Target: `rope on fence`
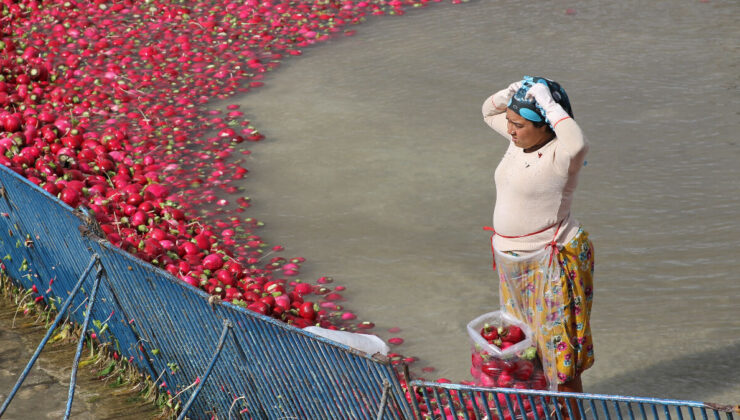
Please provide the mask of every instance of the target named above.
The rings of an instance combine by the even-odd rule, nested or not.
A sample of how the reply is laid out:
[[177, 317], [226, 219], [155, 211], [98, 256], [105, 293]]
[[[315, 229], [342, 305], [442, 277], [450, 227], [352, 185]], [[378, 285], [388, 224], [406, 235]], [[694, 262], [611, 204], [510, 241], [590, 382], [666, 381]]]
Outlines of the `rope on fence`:
[[90, 294], [88, 307], [82, 326], [82, 328], [75, 355], [73, 362], [67, 403], [65, 413], [65, 420], [69, 419], [73, 402], [76, 385], [76, 381], [78, 368], [83, 346], [85, 339], [85, 334], [88, 328], [90, 319], [101, 279], [104, 274], [103, 268], [98, 259], [97, 261], [97, 271], [95, 280]]
[[230, 321], [223, 319], [223, 328], [215, 352], [203, 377], [198, 384], [198, 385], [183, 408], [182, 411], [177, 420], [183, 420], [190, 407], [203, 387], [220, 355], [224, 345], [226, 336], [232, 325]]
[[381, 420], [384, 414], [388, 396], [391, 387], [390, 383], [387, 379], [383, 379], [383, 392], [381, 398], [379, 410], [377, 416], [377, 420]]
[[93, 254], [87, 267], [72, 290], [59, 311], [54, 321], [34, 353], [8, 396], [0, 409], [0, 418], [2, 416], [32, 368], [39, 356], [41, 352], [59, 323], [64, 316], [74, 297], [81, 287], [85, 279], [95, 264], [100, 261], [98, 254]]

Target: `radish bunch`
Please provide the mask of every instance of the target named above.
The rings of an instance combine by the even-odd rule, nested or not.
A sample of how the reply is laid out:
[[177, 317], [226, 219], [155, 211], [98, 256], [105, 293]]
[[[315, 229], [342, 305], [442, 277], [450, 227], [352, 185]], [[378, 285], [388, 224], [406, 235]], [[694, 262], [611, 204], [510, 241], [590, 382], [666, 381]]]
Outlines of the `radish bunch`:
[[[374, 323], [360, 320], [341, 305], [343, 286], [331, 287], [332, 278], [323, 276], [312, 282], [299, 280], [303, 257], [282, 257], [283, 246], [268, 244], [258, 232], [263, 224], [248, 214], [252, 203], [246, 189], [249, 173], [250, 147], [265, 138], [234, 101], [234, 96], [263, 86], [265, 76], [287, 58], [301, 55], [305, 48], [336, 35], [353, 35], [351, 26], [375, 15], [404, 14], [404, 9], [442, 0], [368, 0], [308, 1], [266, 0], [173, 2], [164, 0], [106, 2], [102, 0], [0, 0], [0, 163], [73, 208], [87, 208], [97, 225], [91, 230], [127, 252], [220, 299], [302, 328], [310, 325], [360, 331], [374, 329]], [[416, 359], [393, 353], [393, 363], [413, 363]], [[51, 291], [33, 290], [36, 303]], [[390, 344], [401, 344], [403, 340], [394, 336]]]
[[493, 325], [485, 324], [480, 330], [480, 336], [489, 344], [503, 350], [497, 354], [491, 354], [477, 344], [472, 347], [471, 362], [471, 367], [470, 371], [476, 385], [491, 387], [528, 389], [547, 389], [547, 380], [538, 356], [536, 347], [530, 346], [510, 354], [503, 351], [525, 340], [525, 335], [522, 329], [516, 325]]

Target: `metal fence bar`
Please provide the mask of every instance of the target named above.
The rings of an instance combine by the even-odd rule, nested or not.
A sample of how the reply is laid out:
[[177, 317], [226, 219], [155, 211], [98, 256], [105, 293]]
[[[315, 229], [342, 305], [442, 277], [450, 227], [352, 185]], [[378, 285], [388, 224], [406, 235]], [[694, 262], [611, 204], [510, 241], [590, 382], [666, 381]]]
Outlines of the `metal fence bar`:
[[703, 420], [707, 420], [707, 416], [706, 411], [703, 407], [702, 409], [701, 407], [700, 412], [702, 414], [702, 418]]
[[216, 350], [203, 377], [199, 382], [196, 388], [191, 395], [189, 399], [183, 407], [179, 416], [178, 420], [184, 419], [190, 407], [195, 400], [202, 389], [205, 383], [208, 379], [214, 366], [218, 359], [224, 346], [225, 339], [228, 332], [232, 326], [228, 320], [224, 320], [223, 324], [223, 328], [216, 347]]
[[35, 363], [44, 347], [59, 323], [65, 315], [65, 313], [69, 307], [74, 297], [79, 290], [82, 284], [94, 265], [98, 258], [97, 254], [94, 254], [91, 259], [87, 267], [72, 290], [59, 311], [54, 321], [34, 353], [18, 379], [15, 385], [0, 408], [0, 417], [2, 416], [17, 392]]
[[683, 413], [681, 412], [681, 408], [680, 406], [676, 406], [676, 416], [678, 416], [678, 420], [683, 420]]
[[456, 417], [456, 412], [455, 401], [453, 398], [449, 389], [445, 389], [444, 391], [447, 399], [447, 405], [454, 417], [455, 415]]
[[[247, 404], [247, 411], [252, 415], [259, 414], [259, 418], [266, 418], [267, 416], [259, 397], [259, 394], [256, 390], [256, 385], [253, 381], [253, 375], [252, 371], [248, 369], [254, 364], [252, 359], [247, 355], [247, 351], [243, 348], [240, 342], [240, 333], [244, 328], [238, 320], [237, 326], [242, 328], [233, 328], [231, 333], [235, 335], [234, 343], [238, 355], [242, 362], [240, 367], [246, 371], [245, 377], [247, 381], [246, 385], [243, 390]], [[234, 324], [234, 318], [229, 317]], [[227, 315], [231, 315], [230, 311]]]
[[[286, 367], [290, 375], [296, 379], [286, 381], [285, 386], [289, 389], [291, 394], [299, 393], [296, 386], [299, 378], [304, 377], [307, 372], [303, 371], [291, 361], [293, 350], [295, 348], [300, 348], [300, 340], [296, 337], [289, 335], [285, 337], [288, 343], [284, 343], [280, 340], [276, 339], [273, 334], [278, 331], [269, 331], [271, 339], [271, 341], [275, 341], [282, 347], [275, 354], [280, 364]], [[320, 384], [317, 388], [311, 387], [311, 398], [307, 401], [303, 399], [293, 401], [289, 399], [284, 403], [291, 408], [293, 413], [305, 413], [313, 411], [317, 412], [321, 410], [321, 404], [317, 403], [318, 395], [326, 392]], [[306, 359], [306, 364], [321, 363], [313, 356], [321, 351], [317, 344], [315, 351], [310, 352], [297, 356]], [[329, 393], [330, 398], [334, 396]]]
[[505, 401], [507, 397], [503, 394], [499, 394], [493, 393], [493, 399], [496, 409], [498, 415], [500, 419], [504, 418], [503, 408], [501, 406], [501, 402], [498, 397], [500, 395], [504, 395], [504, 397]]
[[606, 418], [606, 420], [611, 420], [611, 415], [610, 415], [608, 407], [605, 400], [603, 399], [600, 400], [601, 404], [601, 405], [604, 411], [604, 414]]
[[655, 420], [659, 420], [659, 416], [657, 407], [655, 403], [651, 403], [650, 406]]
[[478, 418], [486, 415], [485, 408], [487, 404], [481, 404], [481, 399], [472, 391], [468, 391], [468, 397], [471, 401], [471, 407], [473, 408], [476, 418]]
[[539, 397], [541, 406], [544, 408], [545, 418], [545, 420], [551, 420], [551, 415], [550, 413], [548, 399], [544, 396], [540, 395]]
[[[112, 299], [115, 306], [123, 315], [124, 326], [132, 335], [136, 342], [140, 342], [142, 340], [140, 335], [133, 325], [126, 321], [133, 319], [128, 314], [128, 312], [125, 306], [121, 304], [117, 294], [116, 289], [110, 280], [110, 276], [106, 276], [106, 281], [108, 284]], [[157, 372], [149, 358], [147, 356], [144, 360], [144, 366], [148, 371], [152, 379], [157, 378]]]
[[[368, 369], [369, 367], [374, 366], [372, 361], [364, 358], [359, 358], [358, 363], [352, 366], [356, 378], [360, 378], [367, 377], [372, 379], [372, 382], [366, 384], [364, 381], [355, 381], [364, 388], [365, 410], [371, 413], [374, 411], [372, 406], [379, 406], [382, 402], [378, 399], [382, 397], [382, 393], [379, 393], [379, 389], [382, 390], [382, 384], [386, 381], [391, 384], [391, 380], [395, 380], [395, 374], [393, 378], [387, 376], [379, 369]], [[395, 397], [388, 401], [395, 401]]]
[[[617, 402], [613, 402], [613, 406], [618, 419], [621, 420], [623, 419], [619, 404]], [[581, 404], [581, 400], [578, 400], [579, 404]]]
[[[257, 386], [253, 383], [251, 374], [248, 371], [245, 378], [248, 382], [246, 388], [241, 391], [245, 392], [242, 396], [245, 400], [247, 404], [247, 410], [248, 412], [250, 407], [254, 407], [261, 415], [260, 418], [264, 418], [266, 416], [262, 407], [253, 390]], [[246, 354], [235, 334], [235, 338], [233, 342], [236, 351], [242, 362], [242, 366], [246, 366], [250, 362], [246, 355]], [[232, 406], [229, 411], [229, 420], [231, 419], [231, 411], [236, 400], [236, 399], [232, 402]], [[234, 334], [234, 329], [232, 329], [232, 334]]]
[[[265, 361], [265, 363], [257, 363], [260, 376], [264, 378], [264, 386], [281, 391], [267, 393], [260, 389], [260, 397], [264, 400], [268, 400], [268, 415], [281, 416], [285, 414], [282, 401], [284, 398], [282, 394], [285, 393], [291, 395], [295, 392], [293, 387], [300, 388], [299, 381], [306, 381], [305, 375], [294, 375], [295, 381], [291, 380], [288, 386], [283, 385], [280, 377], [283, 373], [285, 369], [292, 369], [293, 367], [277, 360], [275, 353], [279, 353], [270, 348], [270, 344], [262, 346], [255, 346], [253, 350], [259, 361]], [[310, 384], [306, 383], [307, 391], [303, 396], [307, 397], [300, 401], [302, 405], [299, 412], [293, 414], [317, 412], [320, 407], [315, 403], [316, 391]], [[265, 339], [254, 337], [255, 342], [263, 341], [271, 343], [273, 330], [266, 328], [260, 328], [259, 331]], [[294, 410], [299, 410], [294, 405]], [[280, 365], [283, 368], [281, 372]]]
[[439, 388], [433, 388], [433, 394], [435, 398], [436, 401], [438, 402], [437, 407], [439, 410], [443, 411], [444, 407], [444, 401], [439, 392]]
[[[534, 418], [534, 420], [540, 420], [540, 417], [537, 409], [538, 407], [536, 402], [533, 397], [534, 396], [528, 395], [526, 395], [526, 400]], [[544, 406], [543, 408], [543, 413], [544, 411]]]
[[[472, 406], [474, 412], [478, 409], [478, 400], [470, 401], [474, 397], [466, 396], [465, 391], [471, 391], [481, 395], [480, 401], [489, 401], [489, 397], [496, 406], [498, 417], [502, 418], [510, 414], [513, 419], [525, 418], [535, 419], [542, 417], [549, 420], [554, 412], [556, 418], [561, 419], [565, 416], [572, 419], [578, 414], [583, 419], [592, 418], [598, 420], [602, 415], [609, 419], [614, 417], [620, 420], [628, 416], [630, 420], [634, 420], [636, 416], [632, 404], [636, 404], [644, 420], [648, 419], [645, 404], [653, 415], [649, 416], [659, 420], [684, 420], [684, 408], [692, 420], [696, 418], [694, 410], [700, 410], [703, 420], [707, 420], [707, 409], [712, 411], [714, 419], [738, 420], [734, 413], [740, 413], [740, 407], [722, 405], [692, 401], [636, 397], [626, 396], [579, 393], [565, 393], [550, 391], [528, 390], [500, 388], [487, 388], [458, 384], [429, 382], [416, 380], [409, 383], [412, 394], [420, 392], [426, 397], [432, 392], [434, 399], [426, 402], [431, 409], [435, 402], [443, 403], [450, 391], [455, 392], [465, 409]], [[545, 410], [544, 416], [540, 415], [539, 409], [532, 398], [539, 398], [541, 405]], [[549, 414], [548, 399], [560, 408]], [[450, 408], [454, 406], [447, 401]], [[460, 417], [465, 417], [463, 412]]]
[[[626, 403], [627, 410], [629, 415], [629, 419], [631, 420], [635, 420], [635, 418], [632, 403]], [[589, 401], [591, 402], [593, 406], [593, 400]]]
[[373, 394], [377, 392], [374, 385], [382, 382], [378, 376], [372, 375], [376, 372], [368, 372], [368, 376], [373, 376], [372, 381], [365, 382], [353, 380], [363, 376], [360, 367], [361, 359], [353, 358], [351, 354], [345, 353], [336, 353], [337, 361], [341, 361], [341, 365], [345, 367], [341, 372], [334, 372], [333, 377], [337, 374], [342, 376], [343, 382], [347, 383], [348, 388], [352, 390], [355, 395], [358, 404], [348, 406], [348, 412], [353, 412], [357, 415], [365, 411], [364, 415], [370, 415], [378, 412], [371, 409], [371, 401]]
[[[517, 403], [515, 407], [515, 411], [519, 411], [523, 419], [526, 415], [523, 402], [521, 398], [521, 394], [514, 394], [516, 403]], [[512, 412], [512, 419], [514, 416], [515, 412]]]
[[641, 412], [642, 418], [643, 420], [647, 420], [648, 418], [645, 408], [645, 403], [643, 402], [639, 402], [640, 412]]
[[409, 385], [409, 391], [411, 402], [412, 408], [414, 415], [417, 419], [421, 417], [421, 408], [419, 402], [419, 397], [421, 396], [417, 396], [417, 392], [415, 392]]
[[664, 405], [663, 408], [663, 410], [667, 420], [672, 420], [669, 408], [669, 406]]
[[423, 402], [424, 400], [424, 405], [427, 411], [432, 412], [433, 410], [432, 402], [427, 389], [426, 387], [422, 387], [421, 389], [422, 397]]
[[278, 404], [274, 393], [268, 393], [264, 392], [264, 387], [275, 387], [274, 380], [271, 376], [272, 372], [261, 361], [268, 357], [267, 350], [262, 346], [251, 346], [250, 344], [260, 341], [260, 338], [253, 336], [257, 333], [262, 331], [257, 324], [256, 320], [250, 318], [244, 328], [238, 331], [239, 335], [243, 334], [245, 344], [249, 345], [250, 356], [254, 356], [255, 362], [248, 366], [255, 375], [262, 380], [261, 386], [254, 389], [255, 399], [260, 402], [268, 418], [270, 414]]
[[87, 329], [88, 329], [90, 319], [96, 300], [97, 293], [103, 273], [103, 270], [98, 259], [98, 267], [96, 276], [89, 299], [88, 309], [83, 322], [81, 331], [73, 362], [67, 401], [64, 418], [65, 420], [69, 419], [72, 407], [76, 386], [77, 373], [80, 359]]

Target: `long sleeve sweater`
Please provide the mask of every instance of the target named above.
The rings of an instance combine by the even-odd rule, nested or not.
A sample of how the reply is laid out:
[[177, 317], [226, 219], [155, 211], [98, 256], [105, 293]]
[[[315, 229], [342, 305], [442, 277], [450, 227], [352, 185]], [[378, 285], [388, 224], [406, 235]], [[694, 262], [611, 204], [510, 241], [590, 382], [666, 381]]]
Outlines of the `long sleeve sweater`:
[[[498, 251], [532, 252], [544, 248], [554, 239], [561, 246], [570, 241], [578, 232], [579, 224], [571, 214], [571, 206], [578, 181], [578, 176], [589, 147], [588, 142], [575, 120], [570, 118], [558, 122], [554, 129], [556, 138], [534, 152], [526, 153], [512, 142], [508, 133], [505, 113], [497, 109], [493, 94], [483, 104], [482, 111], [485, 122], [509, 141], [509, 146], [495, 171], [496, 198], [493, 215], [493, 227], [497, 233], [492, 244]], [[502, 236], [525, 236], [520, 238], [506, 238]]]

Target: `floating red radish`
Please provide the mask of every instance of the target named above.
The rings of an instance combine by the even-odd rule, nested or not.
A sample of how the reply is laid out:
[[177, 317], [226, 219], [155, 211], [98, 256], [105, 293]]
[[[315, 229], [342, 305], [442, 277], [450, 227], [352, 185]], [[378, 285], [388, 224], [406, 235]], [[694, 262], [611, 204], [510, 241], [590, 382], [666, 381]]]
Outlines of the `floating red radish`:
[[[246, 158], [251, 154], [244, 146], [265, 138], [234, 105], [227, 106], [228, 112], [200, 112], [213, 100], [263, 86], [265, 73], [277, 67], [284, 58], [301, 54], [301, 48], [326, 40], [333, 34], [352, 34], [348, 27], [369, 15], [402, 14], [405, 7], [426, 5], [424, 0], [343, 2], [229, 2], [220, 6], [197, 0], [185, 7], [179, 3], [159, 2], [154, 9], [146, 2], [118, 2], [101, 6], [100, 2], [4, 2], [0, 39], [0, 162], [73, 207], [88, 206], [111, 243], [164, 269], [194, 287], [200, 287], [231, 302], [303, 327], [307, 321], [295, 313], [309, 295], [321, 301], [340, 301], [342, 288], [320, 290], [276, 281], [282, 276], [298, 276], [301, 260], [272, 265], [263, 260], [265, 252], [283, 250], [280, 246], [270, 246], [255, 232], [263, 225], [253, 218], [240, 216], [234, 224], [229, 217], [250, 209], [250, 201], [234, 182], [249, 174]], [[352, 329], [372, 329], [373, 323], [357, 323], [354, 312], [316, 312], [314, 320]], [[333, 280], [324, 276], [315, 283], [327, 286]], [[228, 226], [216, 226], [218, 217]], [[274, 300], [261, 300], [267, 292]]]

